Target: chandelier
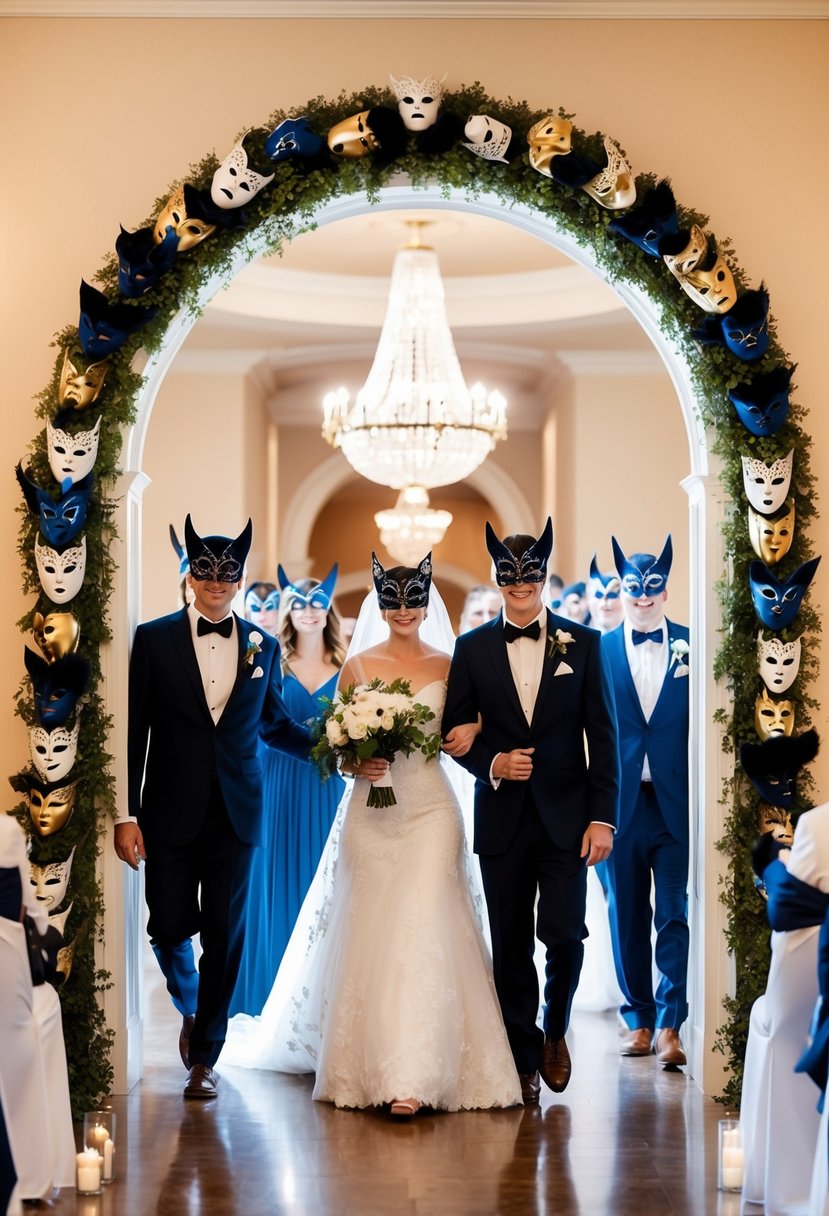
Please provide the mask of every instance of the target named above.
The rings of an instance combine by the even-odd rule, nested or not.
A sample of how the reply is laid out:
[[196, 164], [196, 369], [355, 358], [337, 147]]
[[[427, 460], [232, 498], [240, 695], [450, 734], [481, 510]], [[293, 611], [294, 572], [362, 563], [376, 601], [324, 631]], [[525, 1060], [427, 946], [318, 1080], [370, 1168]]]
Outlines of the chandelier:
[[479, 383], [470, 389], [465, 382], [447, 320], [443, 287], [436, 252], [419, 242], [419, 229], [425, 221], [413, 221], [413, 240], [395, 255], [385, 319], [369, 376], [353, 403], [344, 387], [325, 396], [322, 436], [334, 447], [340, 449], [357, 472], [368, 480], [400, 490], [424, 490], [461, 481], [476, 469], [507, 433], [505, 400], [497, 390], [489, 393]]
[[410, 567], [417, 566], [424, 556], [442, 540], [454, 517], [449, 511], [431, 509], [427, 492], [423, 487], [411, 486], [401, 490], [394, 508], [376, 512], [374, 518], [380, 533], [380, 539], [389, 554], [399, 562]]

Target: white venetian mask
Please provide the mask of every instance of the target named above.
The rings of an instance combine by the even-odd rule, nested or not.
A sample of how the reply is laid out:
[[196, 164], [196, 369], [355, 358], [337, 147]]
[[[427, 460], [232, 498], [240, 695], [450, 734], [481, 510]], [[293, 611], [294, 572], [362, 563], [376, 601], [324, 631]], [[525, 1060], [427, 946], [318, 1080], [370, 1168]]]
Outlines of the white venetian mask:
[[60, 553], [48, 546], [42, 545], [36, 539], [35, 546], [35, 557], [39, 578], [44, 591], [54, 603], [61, 604], [70, 602], [79, 592], [83, 583], [86, 559], [86, 539], [83, 535], [80, 545], [71, 547]]
[[76, 710], [76, 720], [74, 728], [69, 730], [63, 727], [57, 727], [50, 731], [41, 726], [30, 727], [29, 736], [30, 752], [34, 766], [44, 782], [52, 783], [62, 780], [71, 770], [75, 763], [80, 725], [80, 712]]
[[777, 511], [784, 503], [788, 495], [792, 475], [794, 448], [787, 455], [767, 465], [760, 459], [745, 456], [741, 457], [745, 493], [752, 507], [762, 515], [768, 515]]
[[248, 157], [243, 145], [244, 137], [235, 145], [214, 174], [211, 186], [211, 198], [215, 205], [226, 210], [236, 209], [247, 203], [267, 185], [274, 180], [275, 174], [264, 176], [248, 169]]
[[427, 129], [434, 125], [437, 119], [443, 92], [443, 84], [445, 77], [439, 80], [435, 77], [427, 77], [420, 81], [407, 77], [397, 79], [390, 75], [392, 89], [398, 100], [398, 111], [407, 130], [415, 132]]
[[97, 456], [101, 419], [100, 415], [92, 430], [72, 434], [54, 427], [47, 421], [47, 437], [49, 464], [54, 478], [65, 492], [67, 484], [74, 484], [83, 479], [93, 468]]
[[759, 634], [757, 641], [759, 673], [769, 691], [777, 693], [784, 692], [792, 685], [798, 674], [801, 656], [801, 642], [799, 638], [789, 642], [785, 642], [776, 636], [765, 642]]
[[58, 908], [65, 897], [68, 885], [75, 849], [73, 848], [69, 856], [65, 861], [42, 865], [30, 861], [30, 879], [37, 901], [51, 908]]

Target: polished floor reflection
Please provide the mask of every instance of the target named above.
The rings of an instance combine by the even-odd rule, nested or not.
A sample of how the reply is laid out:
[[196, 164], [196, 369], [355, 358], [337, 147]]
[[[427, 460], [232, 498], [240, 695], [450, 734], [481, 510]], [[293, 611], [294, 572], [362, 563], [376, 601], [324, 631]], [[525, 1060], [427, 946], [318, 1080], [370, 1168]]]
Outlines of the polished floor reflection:
[[681, 1072], [667, 1073], [653, 1058], [620, 1058], [614, 1015], [578, 1014], [570, 1032], [574, 1079], [564, 1096], [545, 1093], [540, 1108], [456, 1114], [421, 1114], [409, 1124], [392, 1123], [384, 1112], [344, 1112], [310, 1100], [311, 1079], [221, 1067], [220, 1098], [212, 1103], [186, 1103], [180, 1098], [185, 1076], [177, 1054], [178, 1026], [151, 971], [147, 996], [154, 1015], [147, 1033], [145, 1078], [131, 1095], [111, 1100], [120, 1120], [117, 1180], [99, 1197], [81, 1200], [65, 1190], [49, 1209], [58, 1216], [333, 1216], [664, 1216], [738, 1216], [739, 1195], [717, 1195], [715, 1174], [717, 1121], [726, 1113]]

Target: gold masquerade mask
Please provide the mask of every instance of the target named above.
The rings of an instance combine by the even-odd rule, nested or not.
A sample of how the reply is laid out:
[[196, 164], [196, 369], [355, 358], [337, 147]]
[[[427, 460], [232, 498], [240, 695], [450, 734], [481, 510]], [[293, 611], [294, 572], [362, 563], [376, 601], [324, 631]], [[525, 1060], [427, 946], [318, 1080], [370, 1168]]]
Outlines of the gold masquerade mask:
[[51, 613], [44, 617], [40, 612], [35, 612], [32, 626], [34, 637], [47, 660], [51, 662], [77, 650], [80, 638], [80, 627], [78, 619], [71, 613]]
[[530, 128], [527, 137], [529, 148], [529, 158], [531, 166], [539, 172], [549, 177], [552, 176], [550, 168], [553, 156], [570, 154], [572, 146], [572, 124], [566, 119], [548, 115]]
[[60, 405], [64, 406], [71, 402], [77, 410], [83, 409], [96, 401], [103, 388], [109, 366], [108, 360], [90, 363], [84, 372], [80, 372], [70, 359], [68, 350], [65, 350], [63, 363], [61, 371], [58, 397]]
[[153, 237], [156, 244], [160, 244], [164, 241], [167, 227], [172, 227], [178, 237], [178, 251], [183, 252], [192, 248], [216, 231], [216, 226], [207, 223], [201, 219], [188, 217], [185, 205], [183, 186], [179, 186], [175, 191], [159, 214], [154, 226]]
[[74, 808], [78, 781], [67, 786], [63, 786], [45, 793], [37, 788], [30, 789], [27, 797], [29, 813], [36, 831], [41, 836], [51, 835], [63, 828], [68, 821]]
[[607, 166], [592, 179], [580, 187], [601, 206], [606, 209], [613, 210], [625, 209], [633, 205], [636, 200], [636, 188], [632, 172], [621, 151], [611, 139], [605, 136], [603, 143], [607, 159]]
[[330, 151], [346, 159], [357, 159], [377, 151], [380, 146], [374, 134], [368, 125], [368, 109], [345, 119], [330, 129], [327, 136], [327, 144]]
[[765, 741], [773, 737], [783, 736], [790, 737], [793, 733], [795, 722], [795, 712], [794, 701], [783, 699], [777, 701], [769, 697], [765, 687], [755, 700], [755, 728], [760, 738]]
[[766, 803], [761, 803], [758, 812], [758, 829], [761, 834], [771, 833], [774, 839], [787, 846], [792, 846], [794, 830], [789, 811]]
[[748, 508], [749, 535], [754, 552], [768, 565], [774, 565], [787, 555], [793, 542], [795, 519], [795, 502], [793, 497], [786, 500], [785, 506], [774, 515], [767, 517], [761, 515], [751, 507]]

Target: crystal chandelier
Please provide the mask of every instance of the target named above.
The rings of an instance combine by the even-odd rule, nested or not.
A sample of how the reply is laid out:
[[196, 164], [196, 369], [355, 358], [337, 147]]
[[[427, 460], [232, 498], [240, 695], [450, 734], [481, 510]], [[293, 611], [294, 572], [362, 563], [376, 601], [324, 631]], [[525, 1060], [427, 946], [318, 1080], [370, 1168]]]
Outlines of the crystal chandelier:
[[449, 511], [431, 509], [427, 492], [424, 488], [412, 486], [401, 490], [394, 508], [376, 512], [374, 518], [380, 533], [380, 539], [389, 554], [399, 562], [408, 566], [416, 566], [428, 552], [442, 540], [454, 517]]
[[499, 440], [506, 438], [506, 402], [498, 391], [488, 392], [479, 384], [470, 389], [466, 383], [456, 353], [445, 310], [444, 293], [436, 253], [419, 242], [420, 221], [413, 221], [413, 242], [396, 253], [385, 319], [369, 376], [352, 404], [344, 387], [325, 396], [323, 436], [334, 448], [340, 448], [354, 469], [366, 479], [400, 490], [415, 488], [423, 490], [463, 480], [481, 464]]

